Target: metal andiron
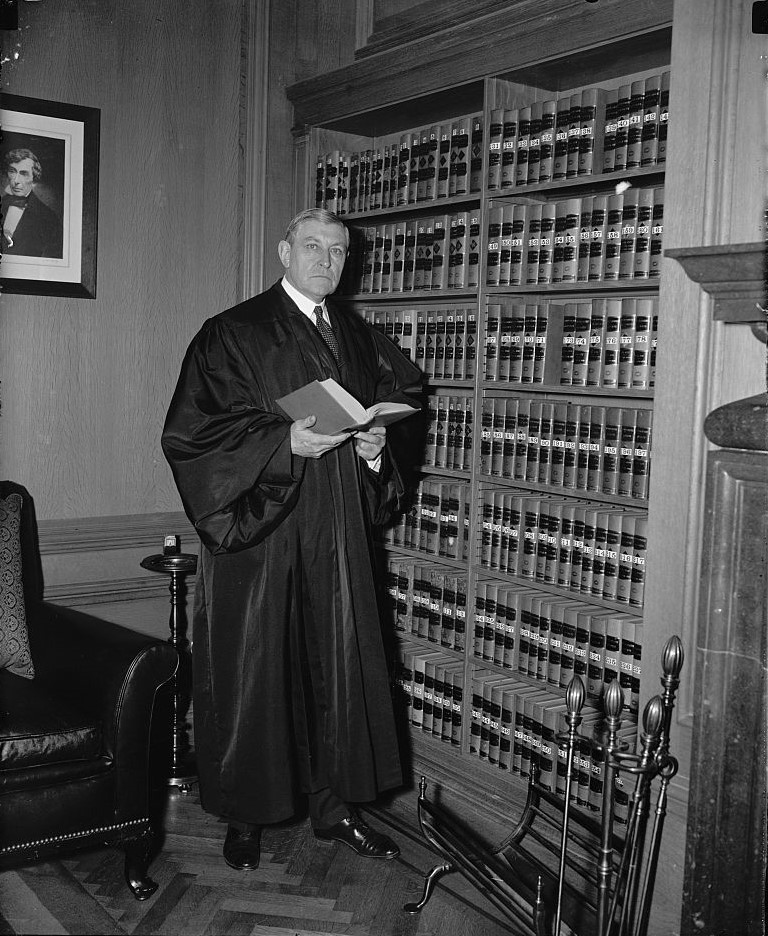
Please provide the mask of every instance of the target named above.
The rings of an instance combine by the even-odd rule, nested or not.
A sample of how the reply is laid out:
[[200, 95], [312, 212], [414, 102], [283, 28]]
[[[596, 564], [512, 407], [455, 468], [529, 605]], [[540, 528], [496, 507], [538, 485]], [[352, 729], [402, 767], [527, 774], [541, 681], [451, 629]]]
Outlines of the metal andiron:
[[173, 535], [165, 536], [163, 553], [147, 556], [140, 563], [143, 568], [153, 572], [168, 574], [170, 578], [169, 588], [171, 609], [169, 621], [170, 636], [168, 642], [176, 649], [179, 659], [178, 669], [170, 684], [172, 725], [170, 754], [167, 781], [168, 785], [177, 788], [182, 793], [189, 793], [191, 786], [197, 779], [196, 768], [188, 737], [187, 715], [191, 700], [191, 660], [190, 645], [187, 636], [187, 623], [184, 598], [186, 593], [185, 576], [196, 573], [197, 555], [180, 552], [180, 537]]

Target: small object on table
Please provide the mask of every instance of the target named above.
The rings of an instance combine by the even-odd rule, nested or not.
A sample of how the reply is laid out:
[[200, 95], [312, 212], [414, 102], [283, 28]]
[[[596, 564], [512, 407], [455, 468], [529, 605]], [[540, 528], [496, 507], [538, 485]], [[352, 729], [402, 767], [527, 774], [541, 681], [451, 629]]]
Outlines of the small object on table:
[[180, 537], [176, 535], [167, 535], [164, 539], [163, 553], [147, 556], [139, 564], [149, 571], [171, 575], [169, 585], [171, 610], [169, 622], [170, 636], [168, 642], [177, 650], [180, 664], [169, 686], [172, 697], [172, 744], [170, 754], [170, 764], [167, 780], [168, 785], [177, 788], [180, 793], [189, 793], [197, 777], [194, 757], [190, 749], [186, 716], [191, 702], [191, 660], [190, 645], [186, 635], [187, 627], [185, 604], [185, 576], [197, 572], [197, 555], [181, 552]]

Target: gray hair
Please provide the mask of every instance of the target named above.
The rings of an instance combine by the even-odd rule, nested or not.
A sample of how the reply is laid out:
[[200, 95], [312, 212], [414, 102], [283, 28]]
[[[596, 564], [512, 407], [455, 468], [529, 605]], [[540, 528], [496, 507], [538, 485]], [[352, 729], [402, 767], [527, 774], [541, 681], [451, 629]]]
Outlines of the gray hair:
[[295, 239], [296, 233], [301, 224], [307, 221], [316, 221], [327, 224], [337, 225], [344, 231], [346, 246], [349, 247], [349, 230], [342, 220], [335, 214], [323, 208], [310, 208], [302, 211], [291, 220], [286, 231], [285, 240], [292, 245]]

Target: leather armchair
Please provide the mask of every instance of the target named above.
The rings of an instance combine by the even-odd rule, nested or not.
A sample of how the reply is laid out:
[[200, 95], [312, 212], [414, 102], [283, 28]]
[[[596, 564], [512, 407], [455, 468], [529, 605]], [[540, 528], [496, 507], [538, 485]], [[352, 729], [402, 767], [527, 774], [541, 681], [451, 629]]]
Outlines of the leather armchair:
[[153, 847], [153, 823], [150, 810], [150, 745], [153, 708], [157, 689], [174, 675], [178, 660], [174, 647], [97, 617], [42, 601], [42, 583], [32, 501], [25, 489], [10, 482], [1, 482], [0, 498], [17, 491], [23, 497], [21, 538], [26, 614], [35, 677], [28, 680], [5, 670], [0, 671], [0, 869], [58, 855], [70, 850], [113, 843], [125, 848], [125, 879], [137, 899], [148, 898], [158, 887], [146, 874]]

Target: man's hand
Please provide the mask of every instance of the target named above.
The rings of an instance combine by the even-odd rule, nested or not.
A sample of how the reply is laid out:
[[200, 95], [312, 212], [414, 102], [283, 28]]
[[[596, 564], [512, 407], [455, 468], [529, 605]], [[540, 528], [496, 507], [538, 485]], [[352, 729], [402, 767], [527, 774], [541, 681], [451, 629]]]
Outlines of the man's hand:
[[303, 419], [293, 422], [290, 429], [291, 439], [291, 450], [293, 454], [301, 457], [318, 459], [350, 438], [350, 432], [330, 436], [317, 433], [311, 430], [317, 420], [313, 414]]
[[355, 449], [357, 454], [367, 461], [374, 461], [380, 454], [385, 445], [386, 437], [386, 428], [382, 426], [372, 426], [365, 430], [358, 431], [355, 435]]

